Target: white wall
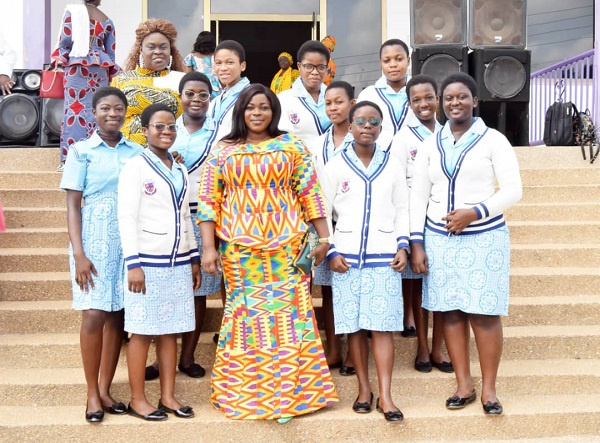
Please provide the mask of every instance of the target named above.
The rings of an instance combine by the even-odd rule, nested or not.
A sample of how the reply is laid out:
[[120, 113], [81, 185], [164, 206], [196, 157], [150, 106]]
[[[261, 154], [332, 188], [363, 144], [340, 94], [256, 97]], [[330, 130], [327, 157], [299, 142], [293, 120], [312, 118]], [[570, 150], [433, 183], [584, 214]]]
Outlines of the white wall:
[[[123, 65], [135, 39], [135, 30], [142, 20], [143, 7], [142, 6], [142, 0], [104, 0], [99, 8], [112, 19], [115, 24], [117, 36], [117, 46], [116, 57], [118, 65]], [[59, 31], [65, 4], [76, 3], [76, 0], [52, 0], [51, 13], [51, 29], [52, 45], [54, 48]]]
[[410, 46], [410, 0], [386, 0], [387, 6], [387, 36], [384, 40], [395, 38], [400, 39]]
[[9, 44], [14, 48], [17, 53], [18, 57], [15, 67], [20, 68], [24, 67], [23, 54], [23, 0], [7, 0], [2, 3], [2, 14], [0, 14], [0, 31]]

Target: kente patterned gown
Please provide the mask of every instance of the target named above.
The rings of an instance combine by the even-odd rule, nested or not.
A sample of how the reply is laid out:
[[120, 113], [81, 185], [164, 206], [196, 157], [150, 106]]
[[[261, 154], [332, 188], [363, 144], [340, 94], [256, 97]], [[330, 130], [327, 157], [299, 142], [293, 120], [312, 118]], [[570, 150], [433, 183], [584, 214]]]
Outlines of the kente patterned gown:
[[73, 45], [72, 36], [72, 20], [71, 13], [67, 10], [64, 15], [58, 45], [51, 58], [64, 65], [64, 116], [61, 124], [60, 151], [61, 162], [65, 162], [69, 146], [76, 142], [89, 138], [96, 128], [96, 120], [92, 112], [92, 96], [100, 87], [108, 86], [110, 79], [120, 70], [115, 61], [115, 28], [111, 19], [101, 22], [94, 20], [89, 20], [90, 34], [90, 50], [86, 57], [74, 57], [69, 54]]
[[134, 70], [124, 71], [114, 78], [111, 85], [120, 89], [126, 94], [128, 104], [125, 123], [121, 130], [125, 137], [137, 143], [145, 145], [146, 141], [142, 133], [141, 116], [143, 110], [151, 104], [160, 103], [167, 105], [178, 118], [183, 112], [178, 91], [179, 82], [184, 74], [180, 72], [167, 69], [155, 71], [137, 66]]
[[310, 154], [300, 139], [288, 133], [258, 144], [219, 145], [213, 149], [204, 167], [199, 190], [198, 222], [214, 221], [219, 242], [227, 297], [215, 360], [211, 376], [211, 405], [233, 419], [274, 419], [310, 413], [338, 401], [319, 336], [310, 293], [310, 277], [293, 267], [291, 263], [300, 250], [301, 238], [308, 228], [307, 220], [324, 217], [326, 213], [323, 199]]

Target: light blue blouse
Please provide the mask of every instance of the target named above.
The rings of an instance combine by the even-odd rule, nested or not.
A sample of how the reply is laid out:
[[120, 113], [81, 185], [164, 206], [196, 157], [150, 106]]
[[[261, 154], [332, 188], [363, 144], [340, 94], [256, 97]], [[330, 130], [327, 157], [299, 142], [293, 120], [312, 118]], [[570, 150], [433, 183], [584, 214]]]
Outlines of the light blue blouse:
[[471, 126], [456, 142], [450, 128], [450, 123], [447, 121], [441, 131], [441, 145], [444, 155], [444, 164], [447, 171], [450, 175], [453, 175], [461, 154], [464, 150], [468, 148], [477, 137], [484, 133], [487, 127], [480, 117], [473, 117], [473, 122]]
[[96, 131], [87, 139], [73, 144], [69, 149], [60, 185], [60, 189], [82, 191], [82, 198], [101, 192], [117, 192], [119, 174], [127, 161], [143, 152], [143, 147], [123, 137], [115, 147], [111, 147], [102, 140]]
[[294, 95], [302, 100], [304, 104], [310, 108], [317, 116], [321, 127], [321, 133], [328, 129], [332, 124], [327, 115], [325, 109], [325, 96], [326, 86], [322, 83], [317, 103], [315, 101], [304, 85], [300, 76], [292, 85], [292, 90]]
[[177, 136], [175, 141], [169, 152], [176, 151], [183, 156], [185, 166], [190, 172], [192, 168], [198, 168], [207, 157], [212, 146], [215, 141], [216, 133], [216, 127], [211, 117], [207, 115], [202, 128], [190, 135], [184, 124], [185, 113], [176, 120], [177, 130]]
[[376, 144], [375, 151], [372, 159], [368, 166], [365, 166], [363, 162], [359, 159], [354, 149], [354, 141], [353, 143], [345, 149], [346, 154], [349, 159], [360, 169], [369, 177], [375, 172], [385, 159], [386, 153], [378, 144]]
[[184, 173], [182, 170], [183, 166], [175, 161], [170, 153], [169, 156], [172, 161], [172, 166], [170, 170], [158, 156], [156, 156], [150, 149], [146, 149], [146, 154], [152, 161], [155, 165], [169, 180], [173, 185], [177, 196], [180, 196], [183, 190], [185, 178]]

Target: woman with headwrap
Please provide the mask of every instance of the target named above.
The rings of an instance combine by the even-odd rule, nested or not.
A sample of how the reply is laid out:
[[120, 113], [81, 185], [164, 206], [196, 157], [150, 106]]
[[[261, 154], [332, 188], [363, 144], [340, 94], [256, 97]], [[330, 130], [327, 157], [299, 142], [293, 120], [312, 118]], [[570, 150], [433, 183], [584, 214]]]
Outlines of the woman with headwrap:
[[288, 89], [290, 89], [294, 81], [301, 75], [297, 69], [292, 69], [293, 59], [291, 55], [286, 52], [281, 52], [278, 57], [278, 61], [280, 69], [274, 77], [271, 83], [270, 89], [276, 94]]
[[[332, 58], [330, 57], [327, 67], [327, 74], [323, 82], [328, 87], [334, 79], [336, 72], [336, 65]], [[326, 46], [330, 53], [334, 52], [335, 47], [336, 45], [336, 41], [335, 37], [328, 35], [320, 41]]]

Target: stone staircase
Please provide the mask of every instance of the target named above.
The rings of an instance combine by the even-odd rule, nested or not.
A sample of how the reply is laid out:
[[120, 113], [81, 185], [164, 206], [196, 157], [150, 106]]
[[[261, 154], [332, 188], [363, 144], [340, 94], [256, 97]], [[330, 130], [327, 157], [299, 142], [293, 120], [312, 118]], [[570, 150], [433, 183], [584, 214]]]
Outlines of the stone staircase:
[[[54, 172], [59, 154], [56, 149], [0, 148], [0, 198], [4, 206], [8, 231], [0, 234], [0, 442], [43, 441], [110, 441], [147, 442], [187, 441], [287, 441], [509, 441], [600, 441], [600, 167], [582, 162], [576, 148], [517, 148], [525, 187], [523, 201], [507, 212], [512, 236], [511, 304], [510, 315], [504, 322], [505, 344], [498, 382], [498, 392], [506, 413], [500, 417], [485, 417], [478, 402], [460, 411], [446, 411], [443, 400], [454, 392], [454, 376], [436, 371], [425, 375], [412, 370], [416, 340], [396, 338], [396, 361], [393, 384], [394, 397], [406, 416], [401, 425], [386, 424], [379, 413], [356, 415], [349, 409], [356, 395], [355, 378], [333, 375], [341, 400], [336, 406], [282, 425], [272, 422], [230, 422], [208, 406], [210, 384], [208, 378], [193, 380], [177, 374], [177, 395], [195, 408], [196, 417], [188, 421], [171, 417], [166, 422], [151, 424], [129, 416], [107, 416], [101, 425], [90, 425], [84, 421], [85, 387], [78, 342], [80, 315], [72, 310], [68, 268], [65, 194], [57, 189], [61, 174]], [[127, 402], [129, 395], [125, 358], [123, 351], [113, 387], [114, 397]], [[202, 334], [195, 359], [209, 368], [214, 355], [213, 333]], [[218, 296], [210, 296], [205, 328], [208, 333], [218, 330], [222, 307]], [[147, 384], [150, 401], [158, 402], [159, 384], [155, 381]], [[478, 384], [480, 372], [473, 345], [473, 373]], [[315, 294], [315, 304], [319, 314], [320, 300]]]

